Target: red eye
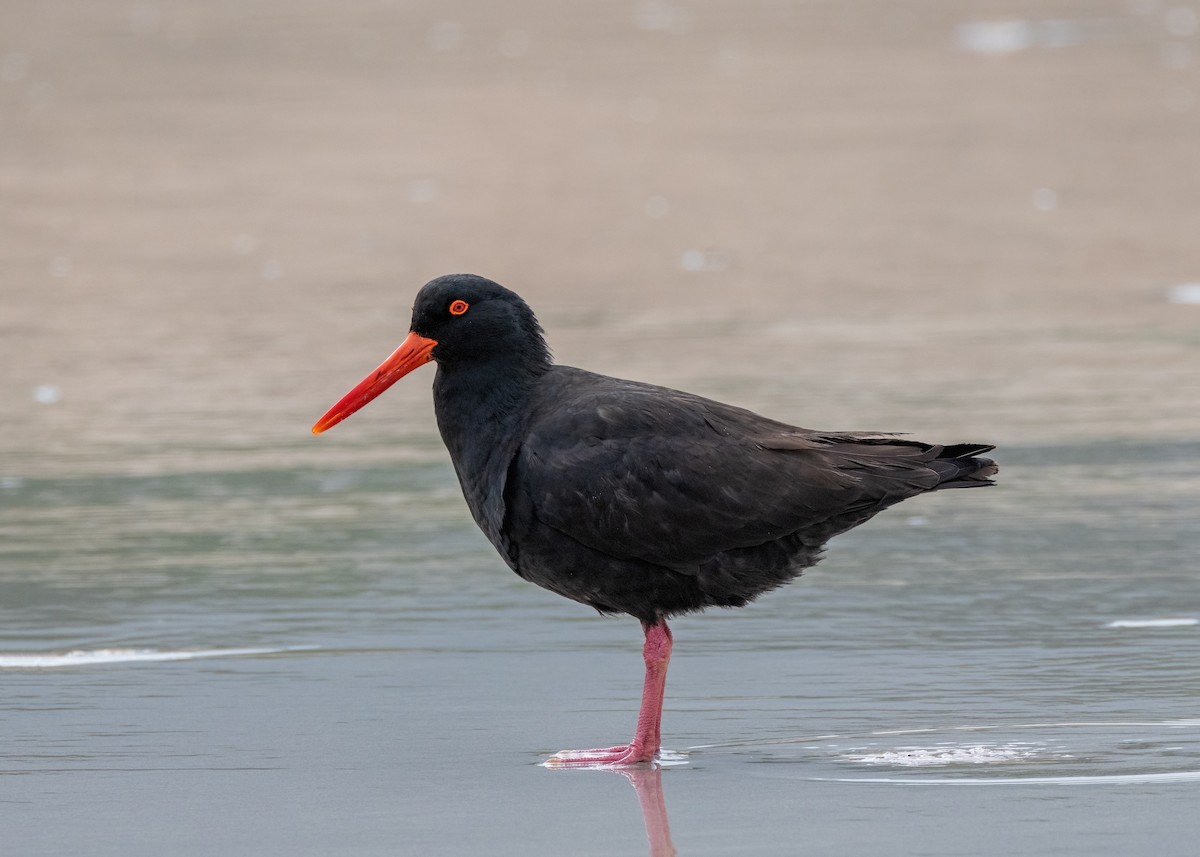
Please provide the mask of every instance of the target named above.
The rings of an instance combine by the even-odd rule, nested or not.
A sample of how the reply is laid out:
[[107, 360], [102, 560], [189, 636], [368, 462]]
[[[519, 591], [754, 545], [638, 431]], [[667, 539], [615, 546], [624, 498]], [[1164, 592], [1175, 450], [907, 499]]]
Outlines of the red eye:
[[469, 303], [460, 299], [452, 302], [449, 307], [450, 314], [457, 316], [464, 314], [469, 309]]

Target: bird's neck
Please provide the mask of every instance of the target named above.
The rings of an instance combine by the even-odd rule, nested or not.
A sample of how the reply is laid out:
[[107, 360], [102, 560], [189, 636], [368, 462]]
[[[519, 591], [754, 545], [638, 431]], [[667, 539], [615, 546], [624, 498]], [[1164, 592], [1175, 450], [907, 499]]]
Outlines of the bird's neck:
[[466, 365], [439, 366], [434, 383], [435, 412], [440, 432], [449, 453], [470, 511], [483, 532], [509, 561], [513, 562], [503, 536], [505, 482], [509, 466], [525, 436], [539, 380], [549, 369], [548, 363], [539, 371], [511, 367], [505, 372], [491, 362], [476, 369]]
[[530, 404], [539, 380], [550, 366], [513, 361], [511, 366], [492, 359], [486, 362], [458, 364], [439, 364], [433, 387], [435, 411], [440, 432], [460, 476], [481, 477], [484, 470], [492, 469], [492, 458], [506, 456], [503, 461], [493, 465], [506, 468], [512, 444], [517, 443], [530, 411]]

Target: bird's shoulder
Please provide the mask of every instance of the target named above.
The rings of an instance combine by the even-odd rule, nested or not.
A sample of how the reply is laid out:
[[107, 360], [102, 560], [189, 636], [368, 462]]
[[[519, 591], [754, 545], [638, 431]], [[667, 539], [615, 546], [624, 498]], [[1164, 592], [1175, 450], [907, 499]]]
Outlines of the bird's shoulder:
[[603, 375], [567, 366], [556, 366], [542, 379], [529, 427], [530, 433], [542, 439], [570, 444], [603, 439], [643, 439], [654, 436], [683, 436], [691, 443], [722, 438], [770, 448], [800, 448], [806, 445], [805, 439], [821, 439], [822, 433], [770, 419], [743, 408], [675, 389]]

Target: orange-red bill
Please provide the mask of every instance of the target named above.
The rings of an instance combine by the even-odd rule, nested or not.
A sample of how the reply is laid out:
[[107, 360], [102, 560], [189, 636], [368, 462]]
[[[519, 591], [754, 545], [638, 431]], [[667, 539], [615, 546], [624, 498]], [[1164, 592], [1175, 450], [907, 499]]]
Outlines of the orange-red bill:
[[410, 331], [403, 343], [373, 372], [364, 379], [326, 412], [311, 429], [314, 434], [319, 434], [345, 419], [368, 403], [409, 372], [432, 360], [432, 351], [438, 342]]

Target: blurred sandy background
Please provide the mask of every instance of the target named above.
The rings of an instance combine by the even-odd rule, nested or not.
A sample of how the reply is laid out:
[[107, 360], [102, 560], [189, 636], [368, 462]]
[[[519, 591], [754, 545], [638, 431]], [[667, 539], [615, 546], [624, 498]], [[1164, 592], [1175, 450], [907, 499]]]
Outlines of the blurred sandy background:
[[441, 272], [476, 271], [516, 289], [537, 309], [560, 361], [711, 394], [813, 428], [911, 431], [923, 438], [1019, 444], [1200, 438], [1200, 308], [1187, 284], [1200, 282], [1200, 5], [1150, 0], [685, 2], [283, 0], [192, 2], [5, 0], [0, 6], [0, 476], [235, 467], [266, 461], [321, 465], [353, 458], [442, 453], [418, 442], [433, 432], [426, 369], [327, 439], [310, 438], [310, 423], [403, 338], [415, 289]]

